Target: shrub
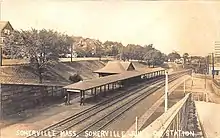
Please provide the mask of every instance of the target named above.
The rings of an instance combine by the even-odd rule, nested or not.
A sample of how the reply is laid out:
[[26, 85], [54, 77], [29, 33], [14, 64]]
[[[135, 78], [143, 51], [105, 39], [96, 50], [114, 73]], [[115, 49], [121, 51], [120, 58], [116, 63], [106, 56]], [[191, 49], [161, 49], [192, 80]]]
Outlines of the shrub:
[[69, 78], [70, 81], [74, 83], [78, 82], [83, 80], [81, 76], [79, 74], [75, 73], [76, 74], [71, 75]]

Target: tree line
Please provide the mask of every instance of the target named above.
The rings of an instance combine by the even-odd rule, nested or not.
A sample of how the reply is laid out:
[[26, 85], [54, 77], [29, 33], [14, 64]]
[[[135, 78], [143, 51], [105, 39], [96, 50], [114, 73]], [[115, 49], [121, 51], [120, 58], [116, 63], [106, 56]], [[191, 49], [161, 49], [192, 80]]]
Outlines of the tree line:
[[77, 53], [78, 56], [83, 57], [95, 57], [112, 56], [118, 59], [125, 60], [145, 60], [148, 64], [153, 66], [161, 64], [169, 58], [165, 54], [158, 50], [154, 48], [152, 44], [141, 46], [142, 45], [128, 44], [127, 46], [123, 46], [120, 42], [107, 41], [103, 43], [98, 40], [87, 38], [78, 37], [70, 36], [51, 30], [46, 30], [44, 29], [40, 30], [32, 29], [27, 31], [22, 30], [20, 31], [16, 30], [14, 31], [4, 39], [3, 54], [5, 58], [20, 59], [26, 58], [30, 60], [30, 63], [34, 63], [40, 66], [44, 66], [47, 62], [58, 61], [60, 57], [65, 56], [65, 54], [70, 54], [72, 50]]
[[42, 82], [42, 74], [46, 66], [52, 64], [56, 64], [63, 55], [68, 54], [72, 52], [76, 52], [78, 56], [85, 57], [95, 57], [112, 56], [118, 59], [125, 60], [139, 60], [144, 61], [150, 66], [156, 66], [162, 64], [169, 59], [181, 58], [179, 54], [174, 52], [168, 55], [168, 56], [155, 48], [154, 48], [153, 44], [144, 45], [144, 46], [132, 44], [128, 44], [127, 46], [123, 46], [120, 42], [107, 41], [103, 43], [98, 40], [88, 38], [76, 37], [67, 35], [53, 30], [48, 30], [44, 29], [40, 30], [32, 29], [30, 30], [22, 30], [20, 31], [16, 30], [12, 32], [7, 36], [5, 37], [4, 41], [3, 54], [5, 58], [22, 59], [29, 59], [31, 65], [33, 65], [38, 71], [40, 79], [40, 82]]

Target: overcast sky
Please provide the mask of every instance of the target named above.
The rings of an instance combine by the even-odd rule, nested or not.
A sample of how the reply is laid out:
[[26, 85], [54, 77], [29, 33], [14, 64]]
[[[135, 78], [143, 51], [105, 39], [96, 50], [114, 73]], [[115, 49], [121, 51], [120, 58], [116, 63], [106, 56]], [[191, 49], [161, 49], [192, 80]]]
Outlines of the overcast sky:
[[103, 42], [107, 40], [118, 41], [126, 45], [130, 43], [143, 45], [153, 43], [154, 47], [165, 53], [169, 53], [175, 50], [181, 53], [187, 52], [193, 55], [206, 55], [213, 51], [215, 41], [220, 40], [220, 2], [214, 1], [211, 2], [193, 1], [170, 2], [166, 1], [161, 2], [157, 1], [118, 1], [114, 0], [102, 1], [86, 1], [62, 0], [3, 0], [2, 5], [2, 20], [7, 20], [11, 22], [12, 26], [16, 29], [30, 29], [31, 27], [39, 29], [44, 28], [49, 29], [53, 29], [58, 31], [65, 32], [71, 35], [87, 37], [98, 39]]

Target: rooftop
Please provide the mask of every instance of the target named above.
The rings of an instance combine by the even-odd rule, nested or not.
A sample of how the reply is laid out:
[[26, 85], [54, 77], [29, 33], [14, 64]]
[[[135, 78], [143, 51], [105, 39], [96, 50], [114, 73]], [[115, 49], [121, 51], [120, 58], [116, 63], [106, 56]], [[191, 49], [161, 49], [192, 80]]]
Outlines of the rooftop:
[[109, 73], [116, 74], [121, 73], [125, 71], [135, 70], [135, 68], [133, 64], [131, 63], [133, 62], [127, 62], [129, 61], [124, 62], [120, 61], [109, 61], [106, 65], [106, 66], [98, 70], [94, 71], [94, 73]]
[[9, 21], [0, 21], [0, 31], [2, 31], [8, 24], [13, 30], [13, 28], [10, 23]]
[[64, 87], [65, 89], [76, 90], [87, 90], [92, 88], [102, 86], [111, 83], [115, 82], [120, 81], [134, 77], [140, 76], [140, 75], [157, 71], [165, 70], [162, 68], [147, 68], [133, 71], [125, 71], [120, 74], [112, 75], [99, 78], [93, 79], [88, 80], [75, 83]]

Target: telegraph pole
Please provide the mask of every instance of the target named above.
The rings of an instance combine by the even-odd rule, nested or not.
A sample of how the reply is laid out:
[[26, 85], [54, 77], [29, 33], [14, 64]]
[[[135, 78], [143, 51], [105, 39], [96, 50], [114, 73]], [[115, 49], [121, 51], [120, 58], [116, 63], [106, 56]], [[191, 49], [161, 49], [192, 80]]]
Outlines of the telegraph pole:
[[[1, 38], [0, 47], [0, 66], [2, 66], [2, 61], [3, 63], [2, 58], [3, 58], [2, 54], [3, 40], [0, 32], [0, 40]], [[1, 6], [2, 0], [0, 0], [0, 22], [1, 20]]]
[[193, 86], [193, 69], [191, 73], [191, 78], [192, 82], [191, 87]]
[[73, 46], [71, 44], [71, 63], [73, 61], [72, 58], [73, 58], [72, 53], [73, 55]]
[[210, 59], [208, 54], [206, 65], [207, 63], [207, 67], [206, 67], [208, 75], [210, 74], [210, 70], [209, 63], [210, 65], [209, 61]]
[[212, 53], [212, 77], [214, 80], [214, 72], [215, 74], [214, 69], [214, 53]]
[[207, 73], [205, 71], [205, 89], [206, 89], [207, 77]]
[[165, 112], [167, 112], [168, 106], [168, 71], [166, 71], [165, 76]]
[[[4, 43], [0, 42], [1, 43], [0, 46], [0, 66], [2, 66], [2, 57], [3, 59], [2, 52], [2, 48], [3, 44]], [[0, 34], [1, 41], [2, 41], [1, 35]]]

